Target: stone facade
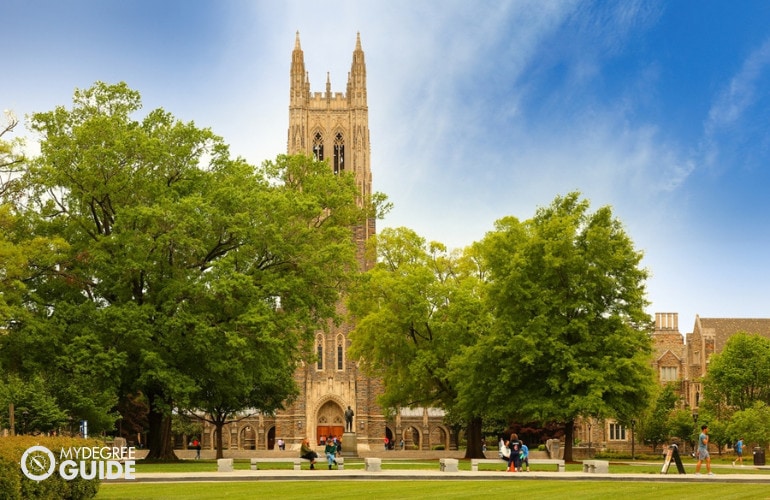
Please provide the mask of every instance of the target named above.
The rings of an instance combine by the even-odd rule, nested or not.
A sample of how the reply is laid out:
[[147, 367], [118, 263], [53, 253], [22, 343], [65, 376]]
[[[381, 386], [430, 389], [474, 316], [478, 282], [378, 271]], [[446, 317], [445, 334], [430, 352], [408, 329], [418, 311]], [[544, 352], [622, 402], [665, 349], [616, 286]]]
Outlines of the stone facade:
[[[318, 361], [304, 363], [294, 375], [300, 390], [300, 395], [294, 403], [274, 416], [256, 415], [226, 426], [223, 447], [229, 450], [272, 450], [277, 439], [284, 439], [288, 450], [298, 450], [303, 439], [319, 444], [322, 437], [331, 436], [343, 437], [345, 426], [344, 413], [349, 405], [354, 412], [353, 433], [344, 435], [343, 449], [383, 450], [386, 437], [391, 447], [399, 448], [403, 439], [405, 449], [429, 450], [440, 444], [450, 450], [450, 431], [443, 423], [443, 411], [432, 409], [404, 409], [389, 419], [375, 401], [383, 389], [381, 380], [369, 378], [358, 369], [357, 363], [346, 358], [352, 324], [344, 323], [316, 333], [314, 349]], [[359, 35], [357, 35], [346, 92], [332, 92], [328, 73], [325, 92], [311, 92], [309, 77], [305, 69], [304, 56], [297, 33], [291, 61], [287, 154], [309, 154], [320, 160], [326, 160], [335, 173], [348, 172], [354, 174], [359, 191], [359, 203], [363, 203], [372, 193], [372, 182], [365, 60]], [[375, 232], [375, 220], [371, 219], [352, 230], [356, 243], [359, 269], [364, 272], [373, 265], [365, 259], [365, 243]], [[208, 450], [214, 441], [213, 428], [208, 426], [204, 429], [203, 446]], [[337, 308], [340, 316], [345, 317], [344, 305], [340, 303]]]
[[[652, 366], [657, 378], [661, 384], [673, 383], [680, 398], [680, 406], [697, 414], [700, 405], [702, 392], [702, 378], [706, 373], [711, 356], [722, 351], [730, 337], [739, 332], [761, 335], [770, 339], [770, 319], [724, 318], [702, 318], [696, 315], [692, 332], [685, 335], [679, 332], [678, 313], [655, 313], [655, 329], [652, 335], [654, 344]], [[593, 449], [607, 449], [629, 451], [631, 447], [632, 429], [623, 429], [614, 420], [600, 421], [580, 421], [576, 429], [576, 437], [580, 439], [582, 447], [590, 442]], [[646, 447], [636, 443], [636, 451], [650, 451]]]
[[736, 333], [741, 332], [761, 335], [770, 339], [770, 319], [728, 318], [702, 318], [696, 315], [693, 331], [686, 336], [686, 344], [687, 348], [683, 362], [683, 395], [687, 406], [694, 410], [698, 408], [702, 391], [702, 386], [700, 380], [706, 373], [711, 356], [722, 351], [729, 338]]

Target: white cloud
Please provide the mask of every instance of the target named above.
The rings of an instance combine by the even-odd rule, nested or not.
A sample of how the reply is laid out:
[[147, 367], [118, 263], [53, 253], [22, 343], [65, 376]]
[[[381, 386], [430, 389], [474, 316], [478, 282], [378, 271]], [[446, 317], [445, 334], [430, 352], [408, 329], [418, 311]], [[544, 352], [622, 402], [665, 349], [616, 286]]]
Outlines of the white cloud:
[[728, 126], [738, 121], [746, 110], [754, 103], [758, 80], [770, 66], [770, 39], [767, 39], [758, 49], [751, 53], [742, 66], [740, 71], [731, 80], [729, 84], [719, 95], [710, 109], [705, 129], [707, 135], [713, 134], [717, 129]]

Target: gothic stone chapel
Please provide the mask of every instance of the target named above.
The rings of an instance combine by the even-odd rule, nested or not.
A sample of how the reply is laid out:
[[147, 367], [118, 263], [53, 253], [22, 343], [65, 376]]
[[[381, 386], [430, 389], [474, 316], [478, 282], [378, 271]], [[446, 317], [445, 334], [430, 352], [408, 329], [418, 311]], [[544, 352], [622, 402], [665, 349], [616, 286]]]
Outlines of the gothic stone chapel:
[[[301, 392], [294, 404], [277, 413], [275, 417], [258, 414], [229, 425], [223, 433], [223, 448], [230, 450], [273, 450], [277, 439], [285, 440], [287, 450], [298, 450], [304, 438], [318, 446], [322, 437], [333, 436], [342, 437], [344, 454], [373, 450], [381, 451], [386, 437], [391, 447], [399, 448], [403, 439], [405, 449], [429, 450], [438, 445], [450, 450], [450, 434], [441, 410], [424, 408], [402, 409], [392, 418], [387, 418], [375, 400], [382, 390], [382, 381], [368, 377], [359, 370], [356, 363], [346, 357], [352, 325], [344, 323], [325, 332], [317, 332], [314, 346], [318, 361], [301, 365], [294, 375]], [[311, 92], [298, 32], [291, 60], [288, 141], [288, 154], [312, 154], [315, 158], [327, 161], [334, 172], [353, 172], [359, 191], [359, 204], [366, 200], [372, 191], [365, 59], [358, 33], [345, 92], [332, 92], [328, 72], [325, 92]], [[370, 218], [364, 225], [354, 228], [359, 270], [365, 271], [373, 264], [365, 259], [364, 249], [367, 241], [375, 232], [375, 220]], [[204, 449], [212, 449], [214, 427], [207, 426], [204, 430]], [[353, 413], [352, 428], [347, 431], [345, 413], [349, 406]], [[344, 315], [344, 305], [340, 302], [338, 311]]]

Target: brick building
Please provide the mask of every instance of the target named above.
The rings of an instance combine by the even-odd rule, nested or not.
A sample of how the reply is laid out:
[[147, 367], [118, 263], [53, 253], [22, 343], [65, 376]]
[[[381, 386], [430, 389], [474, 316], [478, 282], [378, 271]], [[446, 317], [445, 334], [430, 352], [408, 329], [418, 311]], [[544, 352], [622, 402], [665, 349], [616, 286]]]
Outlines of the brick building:
[[653, 365], [661, 382], [678, 382], [684, 407], [697, 411], [702, 393], [701, 379], [705, 376], [711, 356], [722, 351], [729, 338], [736, 333], [741, 332], [761, 335], [770, 339], [770, 319], [744, 318], [702, 318], [696, 315], [692, 332], [683, 337], [677, 329], [677, 313], [657, 313], [656, 318], [656, 329], [654, 333], [656, 356]]
[[[770, 339], [770, 319], [732, 318], [702, 318], [696, 315], [692, 331], [684, 335], [679, 331], [678, 313], [655, 313], [655, 329], [653, 333], [653, 356], [651, 363], [660, 384], [675, 383], [680, 399], [681, 407], [694, 413], [698, 412], [702, 394], [702, 377], [706, 374], [711, 356], [722, 351], [730, 337], [739, 332], [761, 335]], [[581, 441], [582, 447], [590, 442], [593, 449], [610, 449], [627, 451], [631, 449], [632, 431], [609, 418], [605, 421], [587, 420], [581, 421], [576, 430], [576, 435]], [[637, 443], [637, 450], [645, 449]]]

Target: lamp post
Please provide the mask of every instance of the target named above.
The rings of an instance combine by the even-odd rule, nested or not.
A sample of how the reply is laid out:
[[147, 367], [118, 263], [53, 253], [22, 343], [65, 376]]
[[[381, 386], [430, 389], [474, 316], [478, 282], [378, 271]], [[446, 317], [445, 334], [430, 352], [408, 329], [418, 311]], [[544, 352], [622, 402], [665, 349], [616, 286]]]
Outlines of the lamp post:
[[693, 450], [692, 451], [694, 457], [695, 455], [695, 444], [697, 441], [698, 437], [697, 423], [699, 415], [698, 415], [697, 411], [694, 410], [692, 415], [694, 424], [694, 434], [693, 447], [692, 445]]
[[635, 460], [635, 423], [636, 423], [635, 419], [631, 419], [631, 436], [632, 460]]

